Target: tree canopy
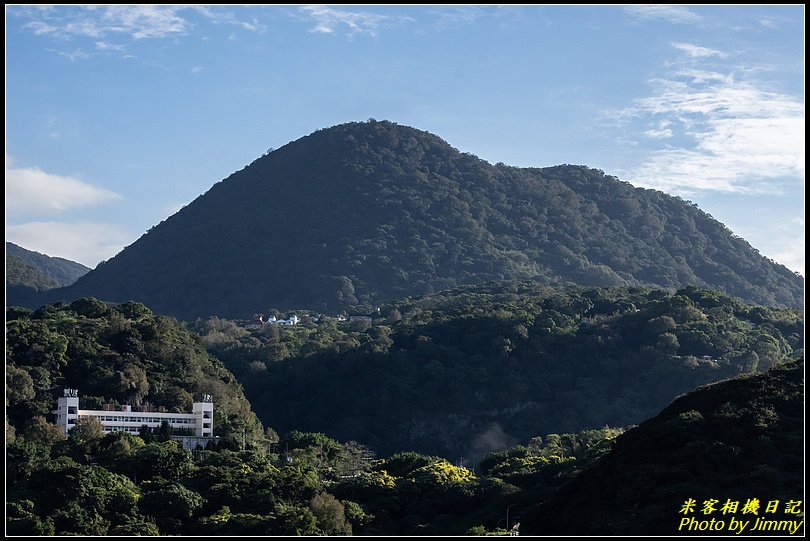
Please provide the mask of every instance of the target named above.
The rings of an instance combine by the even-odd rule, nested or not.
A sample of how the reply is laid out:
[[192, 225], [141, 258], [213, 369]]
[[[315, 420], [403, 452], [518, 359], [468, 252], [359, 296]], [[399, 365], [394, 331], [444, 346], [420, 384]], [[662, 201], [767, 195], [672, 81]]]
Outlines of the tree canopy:
[[335, 313], [350, 306], [371, 304], [494, 280], [536, 278], [587, 285], [652, 285], [676, 288], [692, 285], [720, 290], [749, 301], [771, 306], [803, 306], [803, 278], [767, 258], [695, 205], [657, 191], [637, 188], [597, 170], [571, 164], [538, 169], [493, 165], [456, 149], [430, 133], [386, 121], [344, 124], [321, 130], [267, 154], [222, 181], [69, 288], [45, 293], [40, 303], [90, 296], [112, 301], [140, 300], [158, 312], [189, 320], [214, 315], [236, 319], [266, 308], [306, 308]]

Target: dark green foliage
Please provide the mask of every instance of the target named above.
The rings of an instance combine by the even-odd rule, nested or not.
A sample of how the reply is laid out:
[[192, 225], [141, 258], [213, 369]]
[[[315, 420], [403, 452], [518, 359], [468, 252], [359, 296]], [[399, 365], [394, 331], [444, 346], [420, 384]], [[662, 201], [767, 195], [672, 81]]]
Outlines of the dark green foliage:
[[[524, 513], [522, 533], [552, 535], [677, 535], [681, 504], [691, 498], [697, 501], [699, 520], [706, 518], [699, 511], [703, 501], [710, 499], [740, 501], [740, 507], [751, 497], [761, 500], [763, 510], [767, 501], [778, 500], [782, 506], [788, 500], [802, 500], [804, 472], [804, 364], [803, 360], [776, 367], [764, 374], [749, 375], [703, 387], [678, 399], [658, 415], [620, 436], [611, 452], [563, 488], [547, 502]], [[758, 515], [777, 520], [803, 518], [783, 515], [781, 508], [778, 514]]]
[[14, 286], [30, 288], [35, 291], [42, 291], [60, 286], [55, 280], [43, 274], [33, 266], [25, 262], [17, 256], [7, 255], [6, 260], [6, 283], [7, 287]]
[[110, 305], [92, 298], [84, 298], [67, 305], [46, 305], [32, 313], [16, 310], [7, 311], [6, 344], [8, 420], [19, 431], [25, 430], [27, 420], [50, 413], [63, 388], [78, 388], [86, 409], [99, 409], [103, 403], [150, 405], [170, 411], [190, 411], [193, 400], [203, 394], [211, 394], [216, 400], [216, 433], [226, 438], [237, 424], [240, 441], [246, 433], [251, 441], [262, 437], [262, 428], [232, 375], [197, 342], [194, 336], [173, 319], [154, 315], [143, 305], [131, 302], [120, 306]]
[[87, 273], [90, 269], [78, 263], [63, 258], [51, 257], [35, 252], [27, 250], [10, 242], [6, 242], [6, 305], [39, 305], [38, 292], [73, 284], [79, 277]]
[[[457, 422], [442, 412], [442, 395], [471, 391], [454, 385], [456, 368], [475, 375], [478, 388], [495, 397], [500, 386], [509, 385], [500, 407], [524, 392], [518, 385], [538, 386], [549, 376], [540, 394], [554, 397], [546, 412], [564, 411], [587, 418], [587, 408], [610, 409], [611, 400], [640, 400], [643, 385], [659, 393], [672, 392], [660, 382], [693, 384], [692, 374], [715, 375], [776, 365], [772, 370], [704, 387], [674, 401], [657, 417], [630, 431], [605, 427], [570, 433], [560, 430], [564, 417], [543, 437], [520, 437], [521, 444], [504, 449], [514, 426], [539, 426], [518, 401], [513, 414], [487, 426], [476, 449], [497, 448], [472, 469], [471, 455], [452, 460], [405, 451], [382, 460], [357, 441], [340, 442], [323, 433], [296, 431], [264, 441], [231, 374], [205, 353], [182, 327], [134, 302], [120, 307], [92, 301], [7, 312], [7, 395], [16, 399], [6, 408], [18, 435], [6, 434], [6, 532], [12, 535], [342, 535], [480, 535], [505, 532], [519, 523], [521, 533], [645, 535], [674, 533], [679, 505], [688, 498], [801, 499], [803, 476], [803, 360], [803, 324], [802, 312], [749, 306], [723, 295], [693, 288], [677, 291], [571, 289], [559, 292], [527, 283], [473, 288], [394, 304], [383, 308], [367, 330], [360, 332], [326, 321], [254, 336], [222, 319], [198, 322], [208, 346], [230, 355], [229, 363], [249, 374], [283, 374], [300, 364], [312, 368], [307, 397], [336, 377], [345, 383], [341, 398], [356, 406], [361, 392], [372, 408], [375, 395], [397, 396], [397, 380], [373, 379], [394, 370], [411, 401], [398, 403], [422, 430], [427, 414]], [[141, 379], [126, 367], [142, 367], [149, 383], [147, 400], [158, 383], [174, 401], [151, 403], [178, 408], [213, 377], [234, 394], [223, 394], [225, 404], [245, 404], [222, 413], [222, 443], [216, 449], [185, 451], [172, 441], [150, 441], [125, 433], [101, 435], [89, 425], [64, 439], [47, 426], [40, 409], [51, 408], [56, 391], [81, 373], [101, 401], [105, 387], [118, 389], [117, 401], [132, 395], [120, 382]], [[352, 430], [377, 420], [368, 410], [357, 410], [359, 417], [344, 422]], [[419, 389], [439, 379], [431, 399]], [[678, 339], [677, 352], [670, 343], [659, 348], [663, 335]], [[481, 407], [481, 397], [472, 394], [467, 408]], [[612, 393], [610, 400], [597, 392], [601, 381]], [[381, 410], [377, 415], [397, 420], [397, 412]], [[576, 410], [575, 395], [588, 403]], [[471, 365], [456, 364], [469, 356]]]
[[[261, 419], [283, 432], [298, 429], [325, 433], [338, 439], [360, 441], [382, 455], [409, 449], [472, 461], [537, 434], [581, 431], [590, 427], [635, 425], [659, 411], [675, 397], [698, 386], [746, 372], [766, 370], [800, 354], [804, 339], [802, 311], [749, 306], [729, 296], [692, 287], [677, 291], [637, 288], [554, 288], [527, 282], [471, 287], [385, 305], [367, 331], [354, 331], [348, 324], [329, 321], [283, 329], [279, 334], [251, 333], [218, 319], [198, 322], [204, 344], [236, 374]], [[401, 320], [389, 325], [389, 314], [396, 310]]]
[[[56, 284], [49, 287], [66, 286], [72, 284], [80, 277], [90, 271], [89, 268], [73, 261], [58, 257], [53, 257], [45, 255], [25, 249], [11, 242], [6, 242], [6, 250], [7, 262], [14, 258], [32, 267], [43, 276]], [[7, 270], [7, 283], [9, 283], [8, 269]]]
[[594, 169], [571, 165], [525, 169], [491, 164], [457, 150], [430, 133], [384, 121], [340, 125], [314, 133], [262, 157], [221, 182], [69, 288], [46, 293], [41, 302], [89, 296], [115, 301], [138, 299], [159, 312], [190, 320], [215, 315], [240, 319], [267, 307], [307, 308], [334, 313], [352, 305], [365, 305], [493, 280], [540, 278], [598, 286], [645, 284], [678, 288], [690, 284], [718, 289], [750, 301], [773, 306], [803, 306], [803, 278], [768, 259], [692, 203], [656, 191], [637, 188]]
[[156, 480], [141, 483], [142, 494], [137, 504], [142, 515], [155, 517], [158, 528], [163, 532], [170, 533], [182, 533], [190, 520], [203, 505], [205, 501], [200, 494], [177, 483]]

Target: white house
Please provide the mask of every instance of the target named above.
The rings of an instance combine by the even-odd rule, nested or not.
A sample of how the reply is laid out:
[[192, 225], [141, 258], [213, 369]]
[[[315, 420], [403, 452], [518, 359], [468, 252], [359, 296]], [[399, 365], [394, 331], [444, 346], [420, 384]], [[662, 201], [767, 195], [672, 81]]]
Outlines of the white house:
[[300, 322], [300, 318], [297, 315], [293, 314], [288, 319], [284, 320], [279, 320], [275, 321], [276, 324], [283, 325], [296, 325]]
[[193, 404], [192, 413], [176, 413], [133, 411], [131, 405], [122, 405], [120, 410], [79, 410], [79, 402], [78, 389], [64, 389], [64, 396], [58, 398], [57, 407], [52, 413], [56, 415], [56, 424], [62, 428], [66, 434], [75, 426], [76, 420], [82, 417], [94, 417], [100, 421], [106, 433], [121, 431], [137, 434], [142, 426], [158, 429], [165, 420], [173, 428], [193, 430], [195, 438], [213, 438], [213, 419], [214, 405], [210, 395], [204, 395], [202, 400]]

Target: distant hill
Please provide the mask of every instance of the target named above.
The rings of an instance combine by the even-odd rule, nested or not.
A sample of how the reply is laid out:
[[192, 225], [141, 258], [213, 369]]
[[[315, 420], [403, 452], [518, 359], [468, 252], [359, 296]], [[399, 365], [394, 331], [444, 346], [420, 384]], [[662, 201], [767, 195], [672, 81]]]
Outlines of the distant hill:
[[37, 306], [43, 302], [39, 293], [52, 289], [72, 284], [81, 276], [87, 273], [90, 269], [78, 263], [62, 258], [52, 257], [28, 250], [10, 242], [6, 242], [6, 306], [20, 305]]
[[[79, 263], [60, 257], [53, 257], [25, 249], [11, 242], [6, 242], [6, 258], [15, 258], [32, 267], [45, 278], [55, 283], [54, 287], [69, 286], [92, 269]], [[7, 271], [7, 283], [11, 282]], [[14, 282], [23, 285], [27, 285], [22, 282]]]
[[596, 427], [634, 425], [656, 414], [676, 397], [701, 385], [748, 372], [762, 371], [800, 355], [804, 344], [804, 319], [801, 309], [773, 309], [743, 304], [731, 296], [690, 287], [673, 293], [643, 288], [556, 288], [531, 282], [473, 286], [383, 306], [379, 314], [343, 323], [327, 319], [282, 329], [270, 324], [253, 333], [215, 317], [196, 324], [203, 342], [239, 379], [259, 418], [282, 433], [293, 429], [323, 432], [337, 439], [361, 441], [380, 454], [409, 450], [471, 460], [539, 434], [574, 432]]
[[155, 311], [190, 320], [211, 315], [239, 318], [269, 308], [309, 308], [332, 313], [353, 305], [370, 305], [388, 300], [495, 280], [543, 277], [549, 280], [599, 286], [644, 284], [675, 288], [691, 285], [719, 290], [756, 303], [774, 306], [803, 306], [803, 278], [767, 258], [692, 203], [657, 191], [641, 189], [585, 166], [566, 165], [544, 168], [519, 168], [490, 163], [457, 150], [434, 134], [386, 121], [342, 124], [315, 132], [266, 155], [221, 182], [71, 286], [45, 295], [41, 300], [54, 301], [90, 296], [121, 302], [133, 299], [149, 304]]
[[[550, 500], [531, 511], [522, 512], [521, 533], [532, 535], [677, 535], [681, 519], [693, 517], [698, 521], [714, 519], [724, 520], [726, 529], [716, 534], [729, 535], [730, 517], [749, 522], [748, 535], [758, 518], [769, 521], [803, 521], [804, 503], [799, 504], [802, 516], [784, 513], [788, 502], [801, 500], [804, 492], [804, 361], [800, 360], [774, 368], [765, 374], [749, 375], [703, 387], [676, 400], [658, 415], [620, 436], [611, 452], [556, 493]], [[735, 512], [723, 515], [720, 510], [727, 500], [740, 502]], [[714, 514], [706, 515], [702, 512], [704, 501], [718, 499]], [[759, 499], [760, 505], [756, 514], [742, 510], [751, 499]], [[694, 499], [695, 511], [681, 514], [682, 505], [689, 499]], [[775, 512], [765, 512], [770, 501], [778, 501]], [[681, 535], [691, 533], [683, 528]]]
[[16, 287], [25, 288], [36, 292], [59, 287], [59, 284], [52, 278], [44, 274], [38, 269], [24, 261], [20, 257], [12, 255], [6, 255], [6, 283], [7, 287]]

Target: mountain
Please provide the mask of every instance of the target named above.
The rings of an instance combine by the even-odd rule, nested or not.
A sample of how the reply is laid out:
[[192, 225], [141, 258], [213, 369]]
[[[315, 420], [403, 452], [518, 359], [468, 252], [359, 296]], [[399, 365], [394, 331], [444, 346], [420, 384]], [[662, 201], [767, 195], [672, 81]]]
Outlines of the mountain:
[[[617, 438], [614, 448], [598, 462], [559, 490], [550, 500], [523, 514], [521, 533], [539, 535], [676, 535], [683, 519], [695, 518], [697, 522], [723, 519], [725, 529], [716, 533], [723, 535], [730, 534], [730, 516], [749, 524], [744, 534], [754, 533], [756, 522], [787, 521], [796, 524], [804, 519], [787, 511], [791, 502], [801, 501], [804, 488], [804, 360], [798, 360], [756, 375], [749, 375], [703, 387], [676, 400], [658, 415]], [[703, 514], [704, 501], [717, 499], [715, 513]], [[720, 512], [727, 501], [739, 502], [737, 509], [729, 514]], [[760, 503], [757, 513], [744, 511], [745, 504], [755, 499]], [[694, 510], [681, 513], [682, 505], [694, 499]], [[776, 508], [768, 511], [769, 503], [776, 501]], [[689, 533], [687, 524], [680, 534]]]
[[121, 302], [133, 299], [146, 303], [156, 311], [189, 320], [212, 315], [240, 318], [268, 308], [309, 308], [332, 313], [353, 305], [363, 305], [488, 281], [537, 277], [585, 285], [622, 285], [645, 284], [676, 288], [691, 285], [717, 289], [756, 303], [777, 306], [803, 306], [803, 278], [768, 259], [692, 203], [652, 190], [641, 189], [584, 166], [563, 165], [546, 168], [520, 168], [492, 164], [457, 150], [435, 135], [388, 121], [341, 124], [309, 135], [265, 155], [221, 182], [71, 286], [45, 295], [43, 301], [69, 300], [86, 295]]
[[[89, 272], [91, 269], [79, 263], [64, 258], [48, 256], [40, 253], [28, 250], [10, 242], [6, 242], [6, 251], [7, 263], [11, 261], [20, 262], [32, 268], [41, 275], [42, 284], [37, 284], [40, 290], [45, 284], [50, 288], [71, 285], [79, 278]], [[6, 284], [27, 285], [25, 280], [12, 276], [7, 268]]]
[[25, 262], [17, 256], [7, 255], [6, 260], [6, 286], [12, 288], [18, 288], [32, 292], [36, 292], [54, 288], [59, 286], [53, 278], [45, 275], [33, 266]]
[[342, 323], [323, 317], [316, 323], [302, 313], [302, 323], [294, 328], [268, 324], [252, 332], [216, 317], [201, 321], [195, 326], [208, 350], [236, 375], [261, 420], [283, 433], [294, 429], [325, 433], [336, 439], [360, 441], [382, 455], [407, 450], [472, 460], [538, 434], [574, 432], [596, 427], [634, 425], [656, 414], [676, 397], [701, 385], [748, 372], [762, 371], [797, 357], [805, 344], [803, 311], [747, 305], [730, 296], [691, 287], [674, 292], [641, 288], [556, 288], [530, 281], [467, 287], [383, 306], [379, 314]]

